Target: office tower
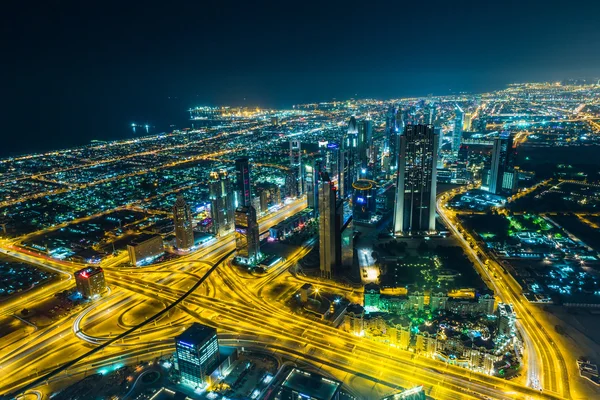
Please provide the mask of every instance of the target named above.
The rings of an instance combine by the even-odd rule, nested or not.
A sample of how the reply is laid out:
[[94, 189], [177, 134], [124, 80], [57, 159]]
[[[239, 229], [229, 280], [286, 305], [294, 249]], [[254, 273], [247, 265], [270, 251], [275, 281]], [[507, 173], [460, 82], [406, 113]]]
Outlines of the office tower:
[[322, 173], [318, 187], [319, 219], [319, 229], [320, 263], [321, 275], [326, 278], [331, 278], [335, 268], [335, 262], [336, 246], [335, 239], [337, 235], [335, 231], [336, 219], [336, 188], [330, 180], [327, 173]]
[[218, 366], [219, 362], [219, 347], [216, 329], [198, 323], [194, 323], [181, 334], [175, 338], [177, 362], [177, 366], [181, 379], [182, 383], [195, 387], [202, 387], [206, 383], [207, 379]]
[[463, 130], [464, 117], [464, 113], [462, 109], [457, 103], [455, 106], [455, 112], [454, 129], [452, 139], [452, 150], [455, 154], [459, 150], [461, 142]]
[[432, 102], [429, 104], [427, 108], [427, 119], [426, 123], [430, 125], [434, 125], [436, 122], [436, 117], [437, 119], [436, 113], [437, 109], [436, 108], [436, 104]]
[[373, 182], [374, 181], [362, 179], [353, 183], [352, 209], [353, 221], [358, 224], [371, 223], [371, 218], [375, 215], [376, 209], [376, 189]]
[[351, 195], [351, 186], [358, 176], [357, 172], [358, 166], [357, 154], [358, 140], [358, 133], [348, 133], [344, 138], [342, 145], [342, 154], [340, 154], [340, 175], [338, 181], [340, 184], [340, 193], [342, 198], [345, 198]]
[[457, 183], [465, 183], [469, 178], [468, 163], [469, 151], [469, 147], [466, 145], [461, 145], [459, 149], [457, 158], [455, 178]]
[[290, 168], [294, 173], [295, 177], [297, 181], [297, 189], [296, 191], [298, 196], [302, 195], [304, 190], [303, 185], [302, 155], [301, 152], [301, 142], [297, 140], [291, 140], [289, 143], [289, 148]]
[[163, 238], [159, 235], [145, 234], [141, 234], [131, 241], [127, 246], [130, 262], [133, 266], [137, 266], [147, 264], [161, 255], [164, 254]]
[[319, 174], [317, 161], [311, 158], [305, 165], [305, 181], [307, 200], [307, 207], [311, 208], [317, 212], [318, 212], [318, 172]]
[[237, 207], [251, 206], [251, 185], [250, 172], [249, 157], [242, 157], [235, 160], [235, 165], [237, 177], [236, 182], [237, 202], [233, 205]]
[[310, 372], [296, 368], [293, 368], [279, 387], [274, 398], [276, 400], [296, 400], [300, 399], [307, 400], [339, 400], [342, 383], [318, 374], [314, 372]]
[[361, 179], [366, 174], [361, 171], [366, 171], [369, 163], [368, 150], [371, 145], [372, 139], [372, 132], [373, 124], [372, 120], [368, 119], [364, 119], [358, 123], [357, 146], [358, 167]]
[[240, 207], [236, 209], [235, 214], [236, 247], [238, 260], [249, 265], [254, 265], [259, 261], [260, 257], [259, 227], [257, 222], [256, 211], [251, 205], [247, 207]]
[[294, 198], [298, 196], [297, 189], [298, 191], [297, 179], [295, 171], [287, 171], [284, 184], [285, 196], [290, 198]]
[[77, 290], [83, 297], [89, 299], [100, 295], [107, 290], [103, 271], [101, 267], [88, 267], [74, 272]]
[[516, 192], [518, 188], [518, 176], [514, 166], [516, 155], [513, 146], [513, 139], [511, 135], [507, 133], [503, 133], [498, 137], [494, 139], [492, 154], [489, 171], [488, 187], [488, 191], [495, 194], [506, 193], [508, 194]]
[[267, 212], [269, 207], [268, 204], [268, 192], [266, 189], [262, 189], [259, 194], [260, 200], [260, 208], [262, 213], [266, 213]]
[[415, 232], [430, 232], [435, 230], [436, 173], [436, 168], [439, 137], [431, 125], [407, 125], [403, 133], [400, 137], [399, 162], [397, 177], [394, 219], [394, 235], [409, 234]]
[[176, 248], [183, 250], [187, 250], [193, 247], [194, 243], [194, 238], [192, 218], [190, 207], [185, 201], [182, 195], [178, 192], [176, 201], [173, 207], [173, 216], [175, 229], [176, 243]]
[[464, 116], [463, 127], [463, 131], [470, 132], [472, 129], [472, 122], [473, 114], [471, 113], [465, 113]]
[[209, 196], [211, 203], [211, 213], [213, 224], [214, 233], [219, 236], [229, 233], [233, 228], [234, 213], [233, 204], [233, 197], [230, 183], [227, 172], [224, 169], [218, 172], [214, 171], [210, 173], [209, 188]]
[[398, 128], [398, 122], [402, 122], [397, 120], [397, 114], [398, 110], [394, 107], [390, 106], [386, 119], [386, 144], [388, 156], [387, 166], [386, 170], [389, 175], [396, 170], [397, 164], [397, 157], [398, 135], [397, 136]]
[[350, 134], [358, 134], [358, 125], [355, 117], [353, 116], [352, 116], [349, 121], [347, 129], [347, 133]]

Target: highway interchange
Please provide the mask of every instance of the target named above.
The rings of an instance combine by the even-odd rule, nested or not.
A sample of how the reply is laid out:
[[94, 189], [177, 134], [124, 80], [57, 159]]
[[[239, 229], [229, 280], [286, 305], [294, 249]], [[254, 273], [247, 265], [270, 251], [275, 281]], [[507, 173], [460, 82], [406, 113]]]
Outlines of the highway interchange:
[[[298, 280], [298, 286], [307, 280], [293, 277], [288, 271], [309, 249], [303, 247], [281, 264], [262, 276], [246, 274], [230, 264], [230, 258], [217, 267], [205, 282], [174, 309], [141, 329], [47, 380], [37, 390], [47, 392], [58, 383], [70, 382], [103, 368], [166, 356], [173, 352], [173, 338], [194, 320], [217, 327], [221, 344], [273, 352], [282, 357], [319, 366], [346, 381], [358, 376], [394, 389], [423, 385], [429, 397], [443, 399], [460, 399], [569, 398], [573, 389], [560, 352], [544, 329], [528, 312], [513, 283], [495, 281], [468, 243], [466, 248], [477, 261], [480, 272], [488, 276], [500, 298], [516, 305], [527, 347], [534, 345], [535, 356], [530, 356], [530, 369], [540, 382], [530, 381], [528, 386], [473, 372], [361, 338], [291, 313], [257, 293], [281, 280]], [[233, 235], [212, 242], [189, 256], [140, 269], [104, 267], [110, 291], [105, 297], [75, 315], [70, 315], [45, 328], [32, 333], [26, 340], [2, 349], [0, 393], [15, 393], [15, 389], [28, 385], [72, 359], [81, 356], [124, 331], [135, 323], [156, 313], [181, 297], [219, 259], [231, 253], [235, 248]], [[3, 249], [12, 255], [72, 274], [80, 265], [19, 253], [12, 247]], [[304, 208], [305, 200], [300, 199], [260, 221], [262, 231]], [[439, 197], [439, 214], [454, 232], [456, 223]], [[36, 291], [12, 306], [13, 310], [37, 299]], [[339, 286], [340, 294], [349, 294], [349, 288]], [[491, 263], [489, 268], [498, 267]]]

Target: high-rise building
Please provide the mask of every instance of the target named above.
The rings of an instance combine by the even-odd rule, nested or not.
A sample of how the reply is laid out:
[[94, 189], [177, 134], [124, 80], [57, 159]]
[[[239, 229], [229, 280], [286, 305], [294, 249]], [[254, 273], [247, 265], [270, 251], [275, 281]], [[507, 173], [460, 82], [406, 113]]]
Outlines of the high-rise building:
[[376, 189], [372, 180], [361, 179], [353, 183], [352, 209], [353, 221], [358, 224], [363, 223], [371, 223], [371, 218], [375, 215], [376, 209]]
[[518, 188], [518, 175], [515, 170], [515, 151], [513, 147], [513, 139], [511, 134], [504, 133], [494, 139], [491, 159], [489, 171], [488, 187], [488, 191], [495, 194], [506, 193], [515, 193]]
[[463, 131], [470, 132], [472, 129], [472, 122], [473, 114], [471, 113], [465, 113], [464, 116], [463, 127]]
[[176, 243], [176, 248], [183, 250], [188, 250], [192, 248], [194, 244], [194, 238], [192, 216], [190, 208], [181, 194], [177, 194], [177, 198], [173, 208], [173, 216], [175, 229]]
[[394, 219], [394, 234], [399, 235], [420, 232], [430, 232], [435, 230], [436, 171], [437, 157], [439, 138], [431, 125], [407, 125], [400, 139], [399, 163], [397, 174], [396, 193]]
[[236, 191], [237, 197], [235, 207], [239, 207], [250, 206], [252, 197], [251, 190], [250, 168], [249, 161], [249, 157], [243, 157], [236, 159], [235, 163], [236, 173], [237, 174], [236, 181]]
[[358, 137], [357, 133], [350, 133], [346, 134], [342, 143], [342, 148], [340, 156], [340, 172], [338, 181], [340, 188], [340, 197], [345, 198], [351, 195], [352, 191], [351, 185], [356, 179], [358, 175], [357, 171], [358, 165], [357, 155], [358, 141]]
[[455, 114], [454, 127], [452, 139], [452, 152], [457, 153], [460, 147], [461, 142], [462, 138], [464, 119], [464, 113], [461, 107], [457, 103], [455, 106]]
[[503, 335], [509, 337], [514, 335], [515, 329], [516, 315], [511, 305], [503, 303], [499, 303], [496, 313], [498, 318], [498, 334]]
[[368, 151], [371, 145], [372, 137], [373, 121], [370, 119], [365, 119], [358, 122], [357, 147], [359, 176], [360, 178], [365, 177], [369, 162]]
[[307, 198], [307, 205], [308, 207], [318, 211], [318, 175], [319, 171], [318, 164], [315, 159], [310, 159], [305, 165], [305, 187]]
[[302, 161], [301, 142], [297, 140], [291, 140], [289, 143], [289, 149], [290, 167], [294, 174], [297, 181], [297, 195], [300, 196], [304, 193], [303, 182], [303, 178]]
[[331, 278], [335, 268], [336, 256], [336, 239], [339, 235], [335, 228], [336, 224], [336, 189], [333, 183], [331, 182], [327, 173], [322, 173], [318, 187], [319, 223], [320, 268], [322, 277]]
[[233, 202], [234, 200], [230, 182], [226, 170], [221, 170], [220, 172], [210, 172], [209, 191], [209, 195], [211, 203], [211, 214], [213, 222], [213, 228], [216, 235], [221, 236], [226, 234], [233, 230], [234, 216]]
[[238, 207], [235, 212], [235, 222], [236, 240], [237, 258], [244, 263], [250, 265], [256, 264], [260, 259], [260, 251], [259, 228], [256, 215], [256, 210], [251, 206], [246, 207]]
[[99, 267], [88, 267], [74, 272], [77, 290], [84, 298], [92, 298], [100, 295], [106, 291], [106, 284], [103, 269]]
[[390, 174], [394, 172], [397, 168], [398, 128], [398, 122], [402, 122], [397, 120], [397, 113], [398, 111], [395, 107], [391, 106], [390, 107], [387, 114], [386, 121], [386, 130], [388, 155], [387, 166], [387, 173]]
[[216, 329], [198, 323], [194, 323], [180, 335], [175, 338], [177, 362], [177, 368], [180, 374], [182, 383], [195, 387], [201, 387], [206, 383], [207, 379], [218, 366], [219, 362], [219, 347]]

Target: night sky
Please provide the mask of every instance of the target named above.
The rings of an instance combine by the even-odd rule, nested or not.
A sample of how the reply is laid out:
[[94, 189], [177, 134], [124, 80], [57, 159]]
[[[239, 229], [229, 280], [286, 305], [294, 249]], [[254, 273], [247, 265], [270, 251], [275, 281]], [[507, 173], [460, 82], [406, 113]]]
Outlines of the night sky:
[[128, 127], [132, 121], [154, 125], [164, 131], [171, 122], [182, 128], [190, 105], [248, 105], [288, 107], [295, 103], [355, 97], [387, 98], [468, 91], [475, 92], [499, 89], [509, 82], [554, 80], [600, 76], [600, 1], [458, 1], [406, 1], [389, 2], [365, 1], [327, 2], [271, 2], [175, 1], [115, 2], [16, 1], [4, 3], [1, 15], [2, 71], [1, 156], [84, 144], [93, 139], [111, 139], [133, 135]]

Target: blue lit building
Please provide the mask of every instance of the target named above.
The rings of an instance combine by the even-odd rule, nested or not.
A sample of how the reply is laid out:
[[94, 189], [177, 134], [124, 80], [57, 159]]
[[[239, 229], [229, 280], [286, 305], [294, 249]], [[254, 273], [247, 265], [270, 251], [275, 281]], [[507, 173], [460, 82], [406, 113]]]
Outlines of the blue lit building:
[[376, 189], [373, 181], [362, 179], [353, 183], [352, 210], [353, 220], [358, 223], [371, 223], [371, 218], [375, 215], [376, 209]]
[[200, 387], [205, 383], [213, 372], [219, 365], [219, 348], [216, 329], [198, 323], [194, 323], [185, 331], [175, 339], [176, 347], [177, 365], [180, 375], [182, 383], [195, 387]]

